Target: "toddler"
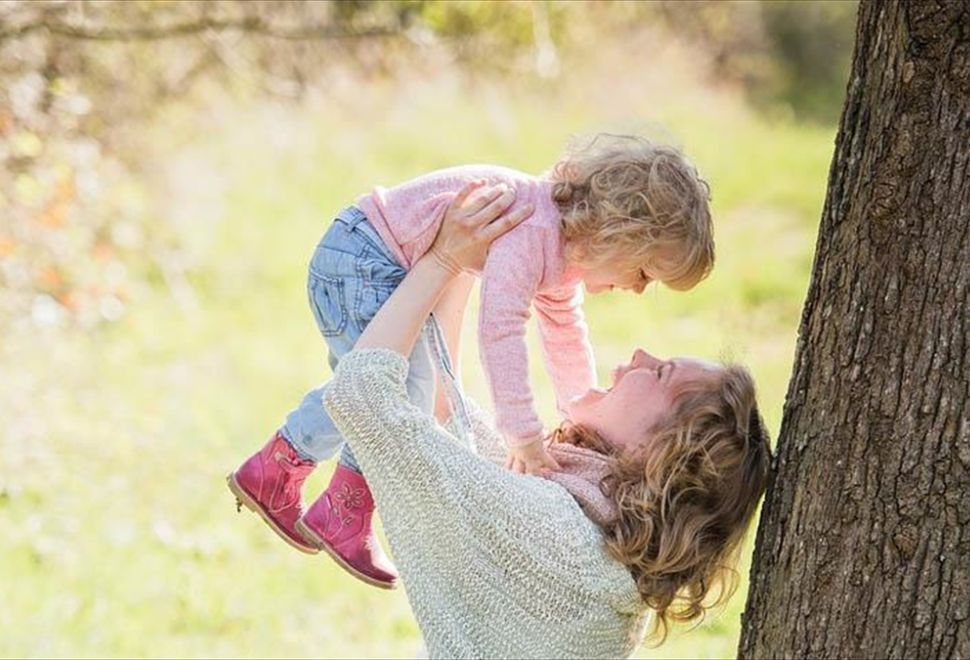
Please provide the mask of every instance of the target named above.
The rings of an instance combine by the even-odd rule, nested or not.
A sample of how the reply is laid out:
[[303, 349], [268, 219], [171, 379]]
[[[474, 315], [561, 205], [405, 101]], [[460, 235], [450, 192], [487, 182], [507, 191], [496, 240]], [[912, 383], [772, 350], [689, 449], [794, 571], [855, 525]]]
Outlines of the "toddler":
[[[308, 290], [310, 305], [327, 345], [333, 369], [415, 262], [428, 251], [448, 207], [476, 181], [478, 202], [534, 208], [531, 216], [492, 244], [481, 278], [480, 354], [494, 404], [496, 425], [507, 442], [509, 469], [533, 474], [556, 465], [545, 451], [543, 427], [536, 413], [528, 381], [525, 323], [535, 309], [544, 357], [560, 409], [595, 385], [595, 368], [581, 307], [581, 284], [592, 294], [619, 288], [641, 293], [655, 279], [676, 290], [690, 289], [709, 273], [715, 259], [707, 186], [681, 151], [637, 137], [600, 134], [580, 148], [570, 150], [546, 175], [534, 176], [498, 166], [474, 165], [438, 170], [391, 188], [377, 188], [340, 213], [317, 246], [309, 267]], [[323, 386], [308, 393], [269, 442], [227, 478], [238, 501], [257, 512], [285, 541], [308, 554], [324, 550], [354, 576], [377, 587], [394, 588], [398, 574], [374, 538], [371, 522], [375, 504], [361, 470], [321, 404]], [[466, 419], [461, 392], [449, 354], [457, 354], [460, 324], [469, 289], [467, 280], [442, 298], [409, 360], [408, 393], [412, 403], [443, 418], [450, 406], [458, 420]], [[304, 513], [300, 487], [317, 464], [340, 451], [341, 457], [329, 486]]]

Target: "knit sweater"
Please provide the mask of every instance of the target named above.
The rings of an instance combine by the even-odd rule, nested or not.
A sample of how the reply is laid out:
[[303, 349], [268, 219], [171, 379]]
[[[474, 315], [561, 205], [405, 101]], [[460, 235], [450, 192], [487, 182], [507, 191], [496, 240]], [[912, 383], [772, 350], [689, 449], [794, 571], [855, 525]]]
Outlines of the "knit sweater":
[[629, 571], [605, 552], [603, 535], [565, 488], [549, 480], [511, 473], [488, 459], [501, 453], [498, 437], [475, 412], [472, 433], [479, 455], [460, 445], [455, 436], [409, 402], [406, 389], [407, 359], [387, 349], [355, 350], [343, 357], [324, 396], [325, 407], [353, 450], [369, 480], [402, 581], [431, 657], [627, 657], [641, 641], [647, 613]]
[[552, 182], [507, 168], [483, 165], [471, 165], [435, 171], [390, 189], [379, 187], [356, 202], [404, 268], [408, 268], [430, 248], [449, 205], [466, 184], [482, 178], [492, 184], [505, 183], [517, 191], [513, 209], [531, 203], [536, 207], [532, 217], [492, 243], [483, 272], [479, 318], [479, 338], [480, 354], [495, 408], [496, 424], [510, 446], [520, 446], [533, 440], [543, 431], [529, 386], [525, 325], [530, 316], [530, 304], [536, 310], [545, 364], [550, 375], [559, 408], [595, 384], [595, 368], [586, 325], [581, 308], [580, 270], [566, 264], [560, 230], [561, 214], [552, 197]]

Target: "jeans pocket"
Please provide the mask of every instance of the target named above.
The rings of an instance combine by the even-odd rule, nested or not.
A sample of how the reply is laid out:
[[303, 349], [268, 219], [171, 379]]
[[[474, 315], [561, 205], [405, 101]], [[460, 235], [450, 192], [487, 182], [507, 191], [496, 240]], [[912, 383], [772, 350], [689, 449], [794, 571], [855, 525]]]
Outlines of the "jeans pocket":
[[311, 273], [308, 280], [308, 292], [310, 305], [321, 333], [326, 337], [339, 335], [346, 330], [348, 319], [348, 312], [346, 307], [344, 291], [345, 285], [343, 278], [322, 276], [317, 274]]

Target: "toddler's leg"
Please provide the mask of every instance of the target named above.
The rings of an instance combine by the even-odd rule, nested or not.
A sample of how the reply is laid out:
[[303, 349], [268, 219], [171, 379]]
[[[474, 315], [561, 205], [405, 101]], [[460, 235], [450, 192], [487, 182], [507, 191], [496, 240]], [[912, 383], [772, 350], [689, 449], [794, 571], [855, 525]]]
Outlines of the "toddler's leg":
[[[353, 214], [325, 239], [329, 246], [317, 251], [311, 264], [310, 291], [311, 306], [330, 349], [329, 359], [331, 368], [336, 370], [339, 360], [350, 350], [364, 329], [406, 274], [381, 247], [380, 239], [359, 214]], [[344, 461], [337, 466], [329, 485], [297, 523], [297, 530], [315, 546], [326, 551], [346, 570], [363, 581], [382, 588], [396, 587], [397, 573], [374, 536], [372, 525], [374, 502], [366, 482], [348, 449]], [[288, 417], [285, 429], [295, 446], [316, 460], [327, 459], [346, 444], [321, 403], [325, 385], [310, 393], [298, 409]]]
[[[322, 405], [323, 388], [318, 388], [306, 394], [300, 405], [289, 414], [285, 423], [267, 444], [227, 477], [229, 487], [239, 502], [258, 513], [277, 534], [292, 545], [305, 552], [314, 553], [319, 549], [296, 529], [297, 521], [303, 516], [302, 485], [317, 463], [333, 455], [344, 442]], [[357, 325], [348, 323], [355, 305], [359, 272], [355, 249], [363, 249], [359, 238], [342, 219], [338, 218], [314, 253], [307, 282], [309, 302], [320, 330], [331, 347], [331, 366], [335, 366], [337, 357], [350, 350], [360, 331]]]
[[[318, 552], [319, 544], [308, 540], [298, 529], [298, 522], [304, 515], [302, 485], [317, 464], [333, 456], [345, 442], [321, 403], [326, 384], [307, 393], [297, 408], [289, 413], [284, 424], [264, 447], [249, 458], [235, 471], [227, 477], [228, 485], [239, 503], [256, 512], [284, 540], [301, 551], [312, 554]], [[338, 357], [349, 351], [359, 333], [344, 332], [331, 335], [324, 329], [334, 327], [329, 320], [320, 326], [329, 340], [331, 366], [335, 368]], [[311, 296], [315, 294], [327, 302], [333, 302], [333, 295], [346, 287], [335, 283], [330, 291], [323, 291], [311, 274], [310, 283]], [[342, 300], [335, 313], [346, 309]], [[320, 304], [311, 298], [314, 308], [319, 310]]]
[[[298, 407], [291, 411], [287, 416], [281, 431], [303, 458], [319, 463], [331, 459], [345, 443], [343, 439], [321, 402], [328, 384], [324, 384], [306, 393]], [[350, 332], [337, 336], [328, 337], [329, 361], [332, 369], [336, 368], [339, 358], [351, 350], [359, 333]]]

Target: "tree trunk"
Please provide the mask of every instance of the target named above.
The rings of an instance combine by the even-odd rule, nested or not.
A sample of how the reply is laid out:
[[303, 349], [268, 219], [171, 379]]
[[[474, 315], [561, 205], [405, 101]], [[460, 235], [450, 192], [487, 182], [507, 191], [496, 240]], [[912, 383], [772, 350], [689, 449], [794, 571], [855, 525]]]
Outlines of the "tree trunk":
[[970, 1], [864, 1], [860, 6], [853, 64], [830, 176], [813, 269], [776, 454], [776, 463], [759, 527], [739, 651], [740, 657], [970, 658], [970, 260]]

